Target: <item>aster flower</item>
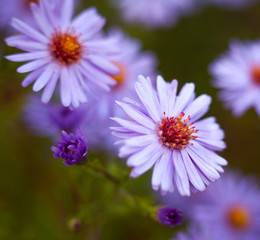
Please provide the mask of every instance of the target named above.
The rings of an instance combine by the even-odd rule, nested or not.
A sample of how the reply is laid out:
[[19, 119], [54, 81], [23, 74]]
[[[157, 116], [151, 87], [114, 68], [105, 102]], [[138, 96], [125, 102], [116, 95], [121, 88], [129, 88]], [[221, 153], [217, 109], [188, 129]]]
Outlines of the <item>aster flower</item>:
[[228, 52], [212, 63], [209, 69], [210, 72], [214, 78], [214, 86], [222, 90], [219, 95], [219, 97], [225, 104], [226, 108], [231, 108], [234, 115], [239, 116], [243, 115], [248, 108], [254, 107], [259, 117], [260, 115], [260, 58], [258, 53], [260, 53], [260, 42], [250, 43], [231, 42], [229, 52]]
[[114, 54], [117, 50], [116, 44], [113, 40], [106, 38], [97, 35], [101, 30], [106, 20], [98, 15], [95, 8], [89, 8], [72, 20], [73, 8], [73, 0], [64, 0], [59, 15], [55, 15], [53, 10], [49, 6], [47, 0], [40, 0], [39, 6], [31, 2], [31, 9], [38, 27], [37, 29], [32, 27], [17, 19], [13, 19], [11, 24], [16, 30], [20, 32], [20, 35], [10, 37], [6, 39], [7, 45], [16, 47], [27, 52], [12, 55], [5, 57], [10, 60], [19, 62], [30, 61], [16, 70], [21, 73], [31, 72], [22, 83], [24, 87], [34, 82], [33, 90], [37, 92], [44, 88], [42, 96], [42, 100], [45, 104], [50, 100], [57, 83], [60, 79], [60, 89], [61, 101], [64, 106], [69, 106], [78, 107], [80, 103], [87, 102], [86, 91], [92, 90], [93, 86], [99, 86], [99, 88], [109, 91], [116, 82], [110, 75], [115, 75], [119, 73], [119, 68], [109, 61], [107, 55]]
[[193, 220], [200, 224], [201, 226], [214, 228], [223, 234], [223, 239], [234, 240], [255, 240], [259, 239], [260, 233], [260, 207], [259, 203], [260, 197], [260, 191], [255, 181], [251, 178], [246, 178], [239, 174], [229, 173], [223, 176], [219, 181], [211, 185], [201, 196], [203, 203], [199, 203], [193, 206]]
[[57, 147], [52, 146], [51, 149], [54, 152], [53, 157], [62, 159], [66, 159], [65, 160], [62, 164], [67, 165], [69, 166], [75, 164], [80, 164], [83, 160], [84, 158], [87, 154], [88, 147], [86, 137], [82, 134], [80, 130], [78, 128], [76, 135], [72, 133], [68, 134], [64, 131], [62, 131], [61, 137], [61, 141], [57, 141]]
[[176, 94], [178, 81], [174, 80], [169, 84], [164, 81], [162, 77], [157, 77], [157, 93], [153, 88], [149, 79], [139, 75], [139, 82], [135, 84], [136, 91], [140, 99], [141, 103], [135, 101], [130, 99], [126, 99], [122, 102], [117, 102], [131, 119], [111, 118], [121, 126], [119, 127], [112, 127], [113, 134], [121, 139], [118, 143], [123, 144], [119, 152], [119, 157], [128, 157], [127, 165], [133, 167], [130, 176], [136, 178], [148, 170], [154, 165], [152, 180], [152, 185], [154, 190], [161, 188], [161, 192], [173, 191], [175, 183], [181, 195], [190, 195], [190, 189], [203, 191], [210, 181], [214, 181], [220, 177], [219, 172], [223, 171], [221, 166], [227, 164], [226, 160], [216, 154], [214, 151], [219, 151], [225, 149], [225, 144], [222, 140], [225, 135], [216, 122], [214, 117], [209, 117], [203, 120], [198, 120], [208, 111], [211, 99], [208, 95], [202, 95], [195, 99], [195, 95], [194, 91], [195, 85], [192, 83], [185, 84], [178, 95]]
[[161, 224], [166, 225], [171, 227], [175, 227], [176, 225], [180, 225], [182, 219], [182, 215], [181, 211], [178, 210], [173, 208], [167, 207], [163, 207], [165, 208], [160, 208], [158, 211], [158, 217], [157, 215], [158, 220]]
[[179, 19], [181, 15], [185, 14], [191, 10], [193, 6], [194, 2], [191, 0], [132, 0], [114, 0], [113, 3], [118, 6], [118, 7], [122, 13], [122, 17], [128, 22], [135, 22], [144, 24], [146, 27], [151, 28], [169, 27], [173, 25]]
[[82, 104], [79, 108], [75, 109], [69, 108], [57, 103], [56, 104], [52, 103], [48, 104], [42, 103], [39, 97], [30, 96], [27, 100], [24, 108], [24, 112], [23, 117], [28, 127], [32, 130], [34, 134], [41, 136], [45, 136], [52, 137], [56, 139], [61, 130], [64, 130], [70, 132], [74, 132], [78, 127], [82, 127], [87, 116], [87, 108], [86, 104]]
[[[113, 123], [109, 116], [124, 116], [124, 114], [119, 107], [115, 105], [115, 100], [121, 99], [122, 97], [127, 96], [133, 98], [137, 98], [134, 88], [134, 84], [136, 81], [139, 74], [147, 75], [151, 76], [155, 74], [155, 70], [157, 63], [156, 55], [149, 51], [142, 52], [141, 48], [141, 44], [137, 39], [132, 39], [126, 35], [119, 29], [114, 29], [109, 32], [109, 37], [116, 39], [115, 41], [119, 43], [118, 46], [120, 54], [110, 57], [110, 61], [119, 67], [120, 71], [119, 75], [111, 76], [116, 80], [117, 84], [111, 89], [111, 91], [98, 96], [99, 99], [93, 98], [89, 101], [87, 117], [83, 129], [87, 136], [89, 145], [96, 149], [102, 148], [108, 150], [114, 154], [116, 147], [113, 143], [117, 139], [110, 134], [109, 128]], [[102, 139], [102, 146], [100, 143], [100, 139]]]

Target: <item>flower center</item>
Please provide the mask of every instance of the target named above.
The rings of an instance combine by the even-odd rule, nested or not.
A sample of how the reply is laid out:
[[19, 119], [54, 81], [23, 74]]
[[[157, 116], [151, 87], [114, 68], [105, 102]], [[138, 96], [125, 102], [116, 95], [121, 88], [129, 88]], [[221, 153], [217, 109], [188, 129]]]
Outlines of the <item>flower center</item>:
[[193, 140], [197, 137], [192, 134], [197, 133], [198, 129], [197, 131], [194, 126], [191, 125], [194, 123], [188, 124], [186, 123], [190, 120], [190, 116], [188, 116], [184, 121], [183, 118], [185, 114], [182, 112], [176, 117], [165, 117], [165, 113], [164, 112], [164, 117], [159, 127], [159, 134], [161, 142], [166, 146], [171, 149], [181, 149], [185, 148], [187, 144], [191, 144], [189, 140]]
[[234, 207], [229, 213], [229, 221], [234, 228], [239, 229], [243, 229], [247, 227], [249, 223], [249, 214], [247, 210], [243, 207]]
[[115, 62], [113, 63], [118, 67], [120, 71], [118, 75], [114, 76], [111, 77], [116, 80], [117, 84], [115, 87], [118, 87], [122, 85], [124, 81], [126, 76], [126, 72], [124, 66], [122, 64]]
[[259, 66], [255, 66], [252, 68], [252, 72], [251, 72], [254, 83], [258, 84], [259, 86], [260, 84], [260, 64]]
[[83, 58], [82, 57], [84, 47], [82, 46], [82, 42], [78, 41], [79, 35], [77, 35], [71, 34], [67, 32], [63, 33], [60, 31], [54, 31], [56, 32], [52, 35], [52, 39], [49, 44], [50, 50], [53, 56], [63, 64], [69, 65], [68, 64], [79, 62], [78, 61]]

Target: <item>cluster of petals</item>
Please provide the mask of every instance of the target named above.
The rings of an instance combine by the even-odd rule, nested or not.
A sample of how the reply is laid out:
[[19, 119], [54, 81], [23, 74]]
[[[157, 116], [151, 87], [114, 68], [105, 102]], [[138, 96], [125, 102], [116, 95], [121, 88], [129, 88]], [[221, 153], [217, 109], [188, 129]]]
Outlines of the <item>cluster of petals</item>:
[[251, 42], [243, 43], [236, 41], [231, 42], [229, 51], [211, 64], [209, 70], [214, 79], [213, 85], [221, 90], [219, 97], [225, 104], [226, 108], [230, 108], [235, 116], [240, 116], [244, 114], [249, 108], [253, 107], [260, 117], [260, 46], [260, 42]]
[[42, 95], [42, 100], [45, 104], [50, 100], [57, 84], [59, 82], [61, 101], [64, 106], [69, 106], [78, 107], [80, 103], [85, 103], [87, 100], [87, 92], [92, 91], [97, 88], [109, 91], [111, 87], [115, 84], [115, 80], [109, 76], [119, 74], [119, 68], [108, 60], [108, 56], [117, 53], [117, 47], [114, 40], [104, 37], [100, 33], [106, 20], [98, 14], [95, 8], [90, 8], [84, 11], [72, 20], [74, 0], [64, 0], [61, 6], [58, 14], [50, 7], [47, 0], [40, 0], [39, 4], [31, 3], [31, 8], [37, 27], [33, 27], [16, 18], [12, 19], [11, 25], [21, 34], [9, 37], [6, 40], [7, 45], [15, 47], [26, 52], [12, 55], [5, 57], [9, 60], [19, 62], [30, 61], [16, 69], [20, 73], [29, 73], [22, 82], [22, 86], [27, 86], [33, 82], [33, 90], [36, 92], [44, 88]]
[[53, 146], [52, 145], [51, 150], [54, 152], [53, 157], [62, 159], [66, 159], [63, 163], [64, 165], [68, 165], [68, 166], [76, 164], [80, 164], [86, 156], [87, 154], [88, 146], [86, 138], [81, 132], [78, 128], [75, 136], [73, 133], [69, 133], [69, 134], [64, 131], [62, 131], [61, 137], [61, 141], [57, 141], [57, 147]]
[[153, 28], [168, 27], [172, 26], [180, 17], [193, 9], [194, 1], [192, 0], [136, 0], [113, 0], [114, 4], [117, 5], [121, 12], [122, 17], [127, 21], [130, 22], [142, 23], [144, 25], [149, 28]]
[[[194, 93], [195, 85], [192, 83], [185, 84], [177, 96], [177, 87], [178, 83], [176, 79], [169, 83], [165, 82], [162, 77], [157, 76], [157, 92], [153, 88], [149, 78], [139, 76], [139, 80], [135, 85], [136, 91], [141, 103], [128, 98], [123, 99], [123, 102], [117, 102], [124, 111], [128, 115], [128, 119], [116, 118], [111, 118], [121, 126], [112, 128], [113, 134], [121, 139], [117, 142], [122, 144], [119, 151], [119, 157], [128, 158], [127, 165], [133, 167], [130, 176], [136, 178], [154, 166], [152, 177], [152, 186], [155, 191], [161, 188], [161, 193], [172, 192], [176, 186], [181, 195], [190, 195], [190, 190], [194, 190], [203, 191], [210, 182], [214, 181], [220, 177], [219, 172], [223, 172], [222, 166], [227, 164], [226, 160], [214, 152], [224, 150], [225, 144], [223, 141], [224, 133], [216, 122], [215, 117], [208, 117], [202, 120], [198, 120], [208, 111], [211, 99], [208, 95], [202, 95], [196, 98]], [[166, 136], [166, 141], [161, 132], [165, 130]], [[167, 128], [162, 130], [161, 125]], [[176, 140], [173, 138], [175, 133]]]

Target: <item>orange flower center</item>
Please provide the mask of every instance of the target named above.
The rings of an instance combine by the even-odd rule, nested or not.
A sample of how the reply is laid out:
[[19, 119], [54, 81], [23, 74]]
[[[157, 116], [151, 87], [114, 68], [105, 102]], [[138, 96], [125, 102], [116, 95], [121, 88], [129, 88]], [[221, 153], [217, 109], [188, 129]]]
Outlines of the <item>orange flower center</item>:
[[251, 72], [252, 76], [254, 83], [259, 84], [260, 86], [260, 65], [258, 66], [254, 66], [252, 69], [252, 74]]
[[198, 129], [197, 131], [194, 126], [191, 125], [194, 123], [188, 124], [186, 123], [190, 120], [190, 116], [188, 116], [184, 121], [183, 118], [185, 114], [182, 112], [176, 117], [170, 117], [172, 118], [165, 117], [165, 113], [164, 112], [164, 117], [159, 127], [159, 134], [161, 142], [166, 146], [171, 149], [181, 149], [185, 148], [187, 144], [191, 144], [190, 141], [195, 139], [197, 137], [192, 134], [197, 133]]
[[49, 44], [50, 50], [53, 56], [63, 64], [67, 64], [66, 65], [78, 62], [82, 57], [83, 52], [84, 48], [82, 45], [82, 42], [78, 41], [79, 35], [77, 35], [71, 34], [67, 32], [63, 33], [60, 31], [55, 31], [55, 32], [52, 36], [51, 42]]
[[116, 80], [117, 84], [115, 87], [118, 87], [122, 85], [124, 81], [126, 76], [126, 72], [124, 66], [122, 64], [115, 62], [113, 63], [118, 67], [120, 71], [118, 75], [112, 76], [112, 78]]
[[239, 229], [243, 229], [247, 227], [249, 223], [249, 214], [247, 210], [243, 207], [234, 207], [229, 213], [229, 221], [234, 228]]

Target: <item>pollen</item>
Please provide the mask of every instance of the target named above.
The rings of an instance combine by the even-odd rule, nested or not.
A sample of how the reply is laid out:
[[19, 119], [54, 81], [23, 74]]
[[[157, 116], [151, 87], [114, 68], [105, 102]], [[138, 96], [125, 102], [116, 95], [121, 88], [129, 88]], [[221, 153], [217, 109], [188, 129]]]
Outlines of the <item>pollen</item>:
[[254, 66], [252, 69], [252, 74], [251, 72], [252, 76], [253, 82], [259, 85], [260, 85], [260, 66]]
[[49, 44], [50, 49], [51, 53], [54, 57], [56, 59], [60, 62], [65, 65], [70, 65], [68, 64], [76, 63], [80, 60], [82, 59], [83, 52], [84, 48], [81, 41], [79, 41], [79, 35], [70, 34], [68, 31], [64, 33], [60, 31], [56, 31], [52, 36], [51, 42]]
[[122, 64], [115, 62], [113, 63], [118, 67], [120, 71], [118, 75], [112, 76], [113, 79], [116, 80], [117, 84], [115, 87], [118, 87], [122, 85], [124, 81], [126, 76], [126, 72], [125, 68]]
[[189, 116], [185, 119], [183, 119], [185, 114], [182, 112], [176, 117], [172, 117], [170, 118], [165, 116], [164, 112], [164, 117], [159, 127], [159, 133], [160, 139], [163, 144], [164, 145], [171, 149], [175, 149], [179, 150], [185, 148], [188, 144], [192, 144], [190, 141], [195, 139], [197, 137], [193, 134], [197, 133], [197, 131], [193, 125], [193, 123], [188, 124], [186, 123], [190, 120], [190, 116]]
[[229, 221], [232, 226], [237, 229], [243, 229], [247, 227], [249, 223], [249, 216], [250, 218], [248, 211], [243, 207], [237, 206], [239, 207], [234, 207], [229, 213]]

